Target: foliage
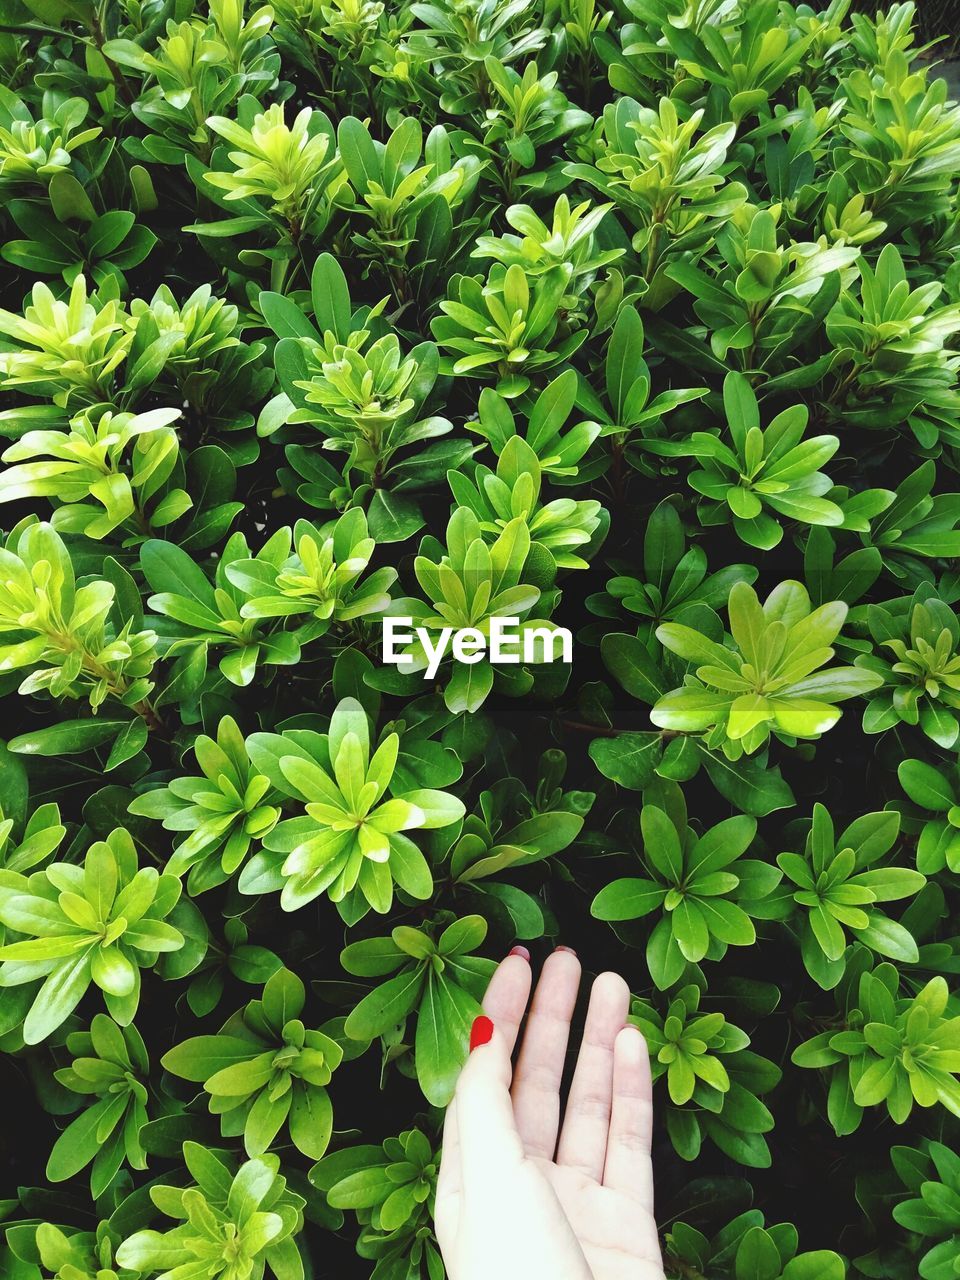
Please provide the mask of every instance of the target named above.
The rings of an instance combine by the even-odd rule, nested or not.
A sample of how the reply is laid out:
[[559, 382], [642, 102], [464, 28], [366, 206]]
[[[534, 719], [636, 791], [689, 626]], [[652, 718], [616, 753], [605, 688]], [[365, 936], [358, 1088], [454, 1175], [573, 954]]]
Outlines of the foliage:
[[695, 1160], [700, 1154], [703, 1138], [708, 1137], [735, 1160], [749, 1167], [762, 1168], [771, 1165], [770, 1151], [763, 1135], [774, 1127], [773, 1115], [759, 1098], [777, 1085], [781, 1074], [775, 1064], [748, 1050], [750, 1036], [728, 1021], [720, 1011], [700, 1012], [701, 991], [694, 983], [678, 990], [662, 1014], [651, 1004], [640, 1002], [633, 1007], [631, 1018], [643, 1032], [649, 1047], [654, 1081], [665, 1075], [669, 1100], [666, 1122], [673, 1148], [684, 1160]]
[[753, 587], [737, 581], [729, 593], [728, 608], [732, 647], [712, 640], [698, 630], [679, 623], [663, 623], [657, 630], [657, 640], [674, 654], [698, 665], [682, 686], [664, 695], [653, 708], [652, 720], [663, 729], [688, 732], [707, 729], [710, 745], [720, 747], [734, 760], [741, 753], [749, 754], [765, 744], [772, 732], [790, 739], [817, 738], [836, 724], [841, 714], [834, 704], [878, 687], [879, 676], [869, 671], [839, 667], [820, 672], [835, 654], [831, 646], [839, 634], [848, 610], [843, 601], [832, 601], [813, 609], [806, 588], [797, 581], [785, 581], [775, 588], [761, 605]]
[[67, 1049], [74, 1055], [70, 1067], [58, 1071], [56, 1079], [70, 1091], [96, 1098], [61, 1134], [50, 1153], [45, 1175], [53, 1182], [66, 1181], [91, 1163], [91, 1193], [95, 1199], [111, 1184], [125, 1158], [134, 1169], [146, 1168], [146, 1155], [140, 1140], [140, 1131], [147, 1122], [149, 1062], [143, 1041], [133, 1024], [121, 1028], [103, 1013], [93, 1016], [89, 1032], [74, 1032], [67, 1038]]
[[297, 1149], [317, 1159], [327, 1147], [332, 1127], [332, 1109], [327, 1086], [344, 1053], [332, 1038], [319, 1031], [306, 1029], [300, 1017], [306, 997], [302, 982], [288, 970], [280, 969], [266, 981], [261, 999], [252, 1001], [226, 1023], [219, 1035], [194, 1037], [167, 1051], [162, 1064], [174, 1075], [203, 1084], [212, 1113], [221, 1116], [222, 1136], [233, 1137], [242, 1132], [247, 1155], [259, 1156], [268, 1150], [285, 1124]]
[[398, 925], [389, 936], [352, 943], [341, 954], [341, 964], [348, 973], [369, 977], [395, 974], [363, 997], [346, 1018], [343, 1030], [348, 1037], [368, 1043], [416, 1013], [416, 1028], [413, 1036], [416, 1074], [426, 1098], [436, 1106], [445, 1106], [451, 1097], [462, 1058], [462, 1042], [480, 1009], [479, 1001], [494, 968], [490, 961], [470, 954], [483, 943], [487, 925], [481, 916], [465, 916], [441, 929], [417, 929]]
[[666, 989], [681, 978], [687, 964], [697, 964], [706, 958], [722, 960], [728, 945], [749, 946], [757, 940], [751, 914], [765, 914], [781, 877], [777, 869], [762, 861], [743, 858], [756, 833], [756, 820], [743, 814], [726, 820], [699, 836], [687, 826], [683, 793], [677, 785], [666, 783], [658, 800], [644, 805], [640, 817], [646, 866], [652, 878], [627, 878], [611, 881], [595, 898], [591, 910], [597, 918], [614, 921], [634, 919], [658, 911], [663, 913], [650, 934], [645, 958], [656, 987]]
[[161, 819], [168, 830], [189, 832], [167, 864], [168, 872], [181, 876], [188, 871], [187, 886], [193, 896], [224, 882], [241, 866], [254, 840], [262, 839], [276, 824], [281, 813], [278, 805], [263, 803], [270, 793], [270, 780], [253, 769], [236, 721], [225, 715], [218, 724], [216, 741], [201, 734], [193, 741], [193, 751], [204, 777], [173, 779], [166, 788], [156, 787], [135, 798], [128, 807], [131, 814]]
[[705, 465], [688, 476], [690, 486], [707, 499], [697, 511], [702, 525], [722, 524], [730, 517], [740, 540], [761, 550], [769, 550], [780, 542], [783, 531], [775, 515], [787, 516], [801, 523], [834, 526], [844, 523], [843, 510], [822, 496], [833, 488], [828, 476], [817, 469], [839, 449], [838, 437], [825, 436], [802, 440], [808, 414], [804, 405], [785, 410], [762, 430], [755, 394], [744, 377], [732, 372], [724, 379], [723, 396], [731, 444], [707, 432], [694, 433], [685, 446], [659, 444], [659, 451], [677, 455], [689, 453]]
[[[913, 1198], [905, 1199], [894, 1205], [893, 1216], [896, 1222], [923, 1241], [918, 1273], [922, 1280], [935, 1280], [938, 1274], [956, 1273], [960, 1250], [957, 1196], [960, 1191], [960, 1168], [955, 1154], [941, 1143], [931, 1142], [920, 1150], [902, 1147], [892, 1149], [891, 1157], [907, 1191], [913, 1193]], [[925, 1248], [931, 1239], [935, 1242], [930, 1248]]]
[[328, 1203], [337, 1209], [354, 1211], [363, 1227], [356, 1247], [361, 1257], [377, 1261], [373, 1272], [378, 1278], [392, 1276], [409, 1267], [426, 1268], [427, 1275], [438, 1274], [443, 1267], [432, 1232], [431, 1215], [439, 1160], [429, 1139], [419, 1128], [385, 1139], [381, 1146], [346, 1147], [316, 1164], [310, 1172], [310, 1181], [325, 1193]]
[[[415, 577], [426, 599], [395, 599], [392, 611], [408, 616], [434, 640], [447, 628], [471, 628], [489, 638], [493, 618], [519, 618], [518, 635], [547, 635], [554, 629], [549, 620], [550, 604], [557, 596], [523, 580], [524, 568], [536, 564], [528, 519], [521, 513], [503, 522], [489, 521], [486, 529], [471, 506], [458, 506], [447, 525], [446, 545], [425, 537], [414, 563]], [[525, 665], [516, 671], [494, 666], [485, 654], [472, 664], [453, 664], [449, 654], [443, 664], [444, 702], [450, 713], [476, 712], [495, 688], [518, 697], [532, 688], [533, 676]], [[422, 638], [412, 638], [401, 651], [406, 688], [417, 687], [408, 679], [428, 667], [429, 660]], [[548, 553], [548, 566], [540, 559], [540, 568], [552, 583], [555, 558]]]
[[683, 1222], [677, 1223], [667, 1237], [667, 1265], [678, 1269], [669, 1274], [680, 1274], [691, 1269], [732, 1280], [758, 1280], [762, 1277], [779, 1280], [842, 1280], [845, 1274], [844, 1260], [833, 1249], [798, 1253], [796, 1229], [789, 1222], [765, 1226], [762, 1213], [752, 1210], [735, 1217], [711, 1238]]
[[921, 889], [926, 881], [919, 871], [891, 865], [874, 866], [892, 847], [898, 836], [899, 816], [894, 812], [865, 813], [836, 837], [830, 813], [819, 802], [815, 807], [802, 855], [788, 851], [777, 856], [779, 865], [792, 884], [792, 897], [802, 916], [801, 948], [807, 972], [826, 990], [836, 985], [843, 973], [848, 940], [844, 930], [849, 928], [851, 939], [883, 955], [914, 963], [920, 958], [916, 942], [906, 927], [885, 915], [875, 904], [910, 897]]
[[146, 1276], [189, 1268], [204, 1280], [229, 1280], [244, 1275], [262, 1277], [268, 1269], [279, 1280], [292, 1280], [302, 1274], [302, 1264], [293, 1238], [302, 1223], [303, 1198], [287, 1190], [285, 1178], [279, 1174], [279, 1158], [273, 1154], [245, 1161], [235, 1173], [216, 1155], [189, 1141], [182, 1148], [185, 1162], [197, 1185], [185, 1188], [155, 1184], [150, 1196], [161, 1213], [181, 1223], [166, 1231], [147, 1229], [134, 1232], [117, 1250], [117, 1263]]
[[899, 996], [897, 969], [886, 963], [875, 971], [865, 970], [841, 992], [840, 1031], [820, 1033], [794, 1050], [793, 1061], [799, 1066], [831, 1068], [830, 1118], [838, 1135], [852, 1132], [860, 1125], [864, 1108], [884, 1103], [893, 1121], [901, 1123], [909, 1117], [915, 1103], [925, 1108], [941, 1103], [956, 1114], [960, 1107], [960, 1086], [952, 1076], [960, 1071], [960, 1052], [956, 1048], [960, 1019], [947, 1015], [948, 989], [943, 977], [931, 978], [916, 996]]
[[455, 796], [432, 788], [395, 791], [400, 742], [398, 733], [389, 733], [372, 753], [368, 717], [362, 705], [352, 697], [338, 703], [326, 735], [312, 733], [258, 734], [249, 740], [254, 762], [277, 789], [305, 805], [304, 816], [286, 820], [264, 838], [266, 852], [252, 858], [238, 884], [243, 893], [258, 894], [273, 888], [281, 888], [283, 909], [294, 911], [326, 892], [348, 918], [358, 919], [371, 908], [383, 914], [390, 910], [395, 884], [417, 899], [429, 898], [433, 888], [429, 865], [420, 850], [404, 831], [449, 826], [463, 816], [464, 806]]
[[[558, 942], [577, 948], [587, 972], [622, 971], [652, 1055], [657, 1206], [668, 1280], [957, 1280], [960, 1236], [960, 880], [960, 110], [936, 64], [956, 4], [846, 0], [208, 0], [7, 0], [0, 23], [0, 699], [0, 1169], [0, 1274], [19, 1280], [317, 1280], [324, 1275], [444, 1280], [430, 1220], [446, 1105], [493, 965], [520, 939], [541, 959]], [[516, 647], [497, 659], [490, 648], [510, 618]]]
[[5, 870], [0, 881], [0, 922], [21, 940], [8, 940], [0, 949], [0, 984], [7, 988], [30, 984], [35, 994], [22, 1028], [26, 1044], [36, 1044], [50, 1036], [69, 1017], [92, 982], [103, 992], [109, 1012], [122, 1027], [128, 1025], [136, 1013], [140, 995], [140, 968], [155, 965], [160, 953], [174, 952], [185, 944], [182, 933], [166, 921], [180, 897], [181, 884], [175, 876], [138, 865], [137, 851], [128, 832], [119, 827], [106, 838], [91, 845], [80, 865], [57, 861], [27, 876]]

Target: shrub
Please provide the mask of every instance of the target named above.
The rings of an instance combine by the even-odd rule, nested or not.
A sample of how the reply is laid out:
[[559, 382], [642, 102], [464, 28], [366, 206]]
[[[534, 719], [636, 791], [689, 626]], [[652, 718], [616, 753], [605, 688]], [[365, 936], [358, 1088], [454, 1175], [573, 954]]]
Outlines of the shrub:
[[[943, 1280], [960, 1275], [960, 578], [960, 114], [924, 43], [950, 29], [950, 6], [778, 0], [408, 0], [6, 1], [0, 25], [0, 388], [0, 697], [0, 884], [1, 1274], [14, 1280], [443, 1279], [430, 1219], [445, 1107], [493, 964], [519, 939], [541, 956], [559, 940], [626, 975], [653, 1060], [659, 1217], [669, 1280]], [[490, 631], [508, 616], [534, 648], [518, 662], [461, 661], [439, 645], [454, 627]], [[394, 665], [381, 650], [385, 619], [411, 630]], [[574, 633], [572, 660], [540, 661], [562, 627]]]

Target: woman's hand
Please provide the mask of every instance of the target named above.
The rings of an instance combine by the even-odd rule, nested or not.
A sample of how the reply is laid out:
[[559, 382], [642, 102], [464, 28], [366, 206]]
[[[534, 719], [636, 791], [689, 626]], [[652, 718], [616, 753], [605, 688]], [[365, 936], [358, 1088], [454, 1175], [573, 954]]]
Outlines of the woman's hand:
[[490, 1023], [475, 1028], [475, 1035], [491, 1037], [472, 1051], [447, 1112], [435, 1212], [437, 1234], [449, 1280], [665, 1280], [652, 1204], [654, 1200], [650, 1151], [652, 1110], [649, 1062], [642, 1033], [626, 1023], [630, 995], [625, 981], [614, 973], [603, 973], [593, 982], [583, 1038], [561, 1129], [560, 1088], [572, 1016], [580, 982], [580, 965], [574, 953], [561, 947], [547, 959], [534, 995], [515, 1071], [511, 1071], [511, 1057], [530, 994], [532, 974], [524, 950], [518, 948], [496, 970], [482, 1004]]

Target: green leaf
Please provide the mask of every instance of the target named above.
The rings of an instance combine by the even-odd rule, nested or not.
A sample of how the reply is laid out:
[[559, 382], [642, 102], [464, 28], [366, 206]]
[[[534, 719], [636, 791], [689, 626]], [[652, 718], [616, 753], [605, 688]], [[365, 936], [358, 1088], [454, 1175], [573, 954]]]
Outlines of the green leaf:
[[705, 770], [719, 792], [744, 812], [756, 817], [762, 817], [778, 809], [786, 808], [795, 803], [793, 793], [777, 767], [766, 767], [755, 757], [742, 757], [737, 761], [730, 761], [698, 744]]
[[98, 1134], [99, 1126], [110, 1105], [110, 1099], [105, 1099], [87, 1108], [69, 1124], [59, 1137], [51, 1150], [44, 1175], [53, 1182], [62, 1182], [71, 1178], [93, 1161], [104, 1141]]
[[937, 812], [947, 812], [956, 802], [955, 789], [941, 771], [922, 761], [910, 759], [899, 762], [897, 772], [901, 785], [911, 800], [925, 808]]
[[617, 423], [624, 423], [624, 412], [628, 393], [636, 380], [647, 371], [642, 357], [644, 337], [643, 324], [639, 314], [633, 307], [625, 306], [620, 312], [609, 342], [605, 367], [606, 389]]
[[369, 1041], [396, 1026], [418, 1006], [425, 983], [425, 975], [421, 967], [417, 966], [390, 979], [363, 998], [347, 1017], [344, 1027], [346, 1034], [353, 1039]]
[[206, 576], [187, 553], [170, 543], [153, 539], [144, 543], [140, 551], [141, 566], [148, 583], [155, 593], [167, 593], [184, 597], [207, 609], [216, 610], [214, 591]]
[[666, 892], [656, 881], [630, 877], [613, 881], [597, 894], [591, 906], [591, 914], [601, 920], [616, 921], [635, 919], [648, 915], [662, 905]]
[[374, 144], [366, 127], [361, 121], [349, 115], [341, 120], [336, 133], [340, 154], [351, 182], [358, 194], [362, 196], [368, 191], [371, 182], [381, 182], [381, 167]]
[[118, 734], [129, 734], [131, 721], [89, 719], [62, 723], [21, 735], [9, 741], [7, 745], [9, 750], [22, 755], [61, 756], [81, 754], [116, 738]]
[[[351, 309], [349, 293], [345, 275], [335, 258], [329, 252], [317, 256], [311, 275], [311, 297], [315, 320], [320, 333], [332, 332], [340, 342], [346, 342], [350, 333]], [[357, 121], [350, 124], [345, 120], [341, 122], [341, 132], [346, 125], [348, 134]]]
[[59, 961], [41, 987], [24, 1021], [23, 1037], [26, 1044], [37, 1044], [44, 1040], [68, 1018], [82, 998], [91, 980], [91, 952], [88, 947], [79, 953]]
[[117, 736], [112, 747], [105, 766], [105, 771], [108, 772], [138, 755], [147, 743], [148, 737], [148, 731], [145, 722], [141, 719], [136, 719], [127, 723]]
[[329, 1144], [333, 1126], [333, 1108], [331, 1099], [326, 1089], [307, 1085], [300, 1085], [295, 1088], [288, 1118], [290, 1136], [298, 1150], [311, 1159], [318, 1159], [323, 1156]]
[[634, 790], [641, 790], [652, 781], [664, 750], [660, 733], [620, 733], [614, 737], [593, 739], [589, 747], [589, 754], [601, 774], [622, 786]]
[[782, 1280], [845, 1280], [846, 1268], [840, 1256], [828, 1249], [801, 1254], [788, 1262], [782, 1273]]
[[378, 489], [372, 498], [368, 512], [369, 535], [381, 543], [401, 542], [413, 536], [425, 523], [421, 510], [413, 498], [384, 489]]
[[162, 1062], [165, 1069], [186, 1080], [202, 1083], [224, 1068], [238, 1062], [243, 1062], [256, 1055], [257, 1047], [249, 1041], [221, 1033], [217, 1035], [206, 1035], [193, 1037], [175, 1046], [164, 1054]]
[[258, 303], [265, 320], [279, 339], [304, 337], [317, 342], [318, 336], [317, 331], [304, 314], [301, 308], [292, 300], [281, 294], [265, 291], [259, 295]]
[[425, 987], [418, 1017], [415, 1044], [415, 1056], [417, 1075], [426, 1098], [434, 1106], [446, 1106], [452, 1096], [458, 1074], [465, 1058], [470, 1027], [479, 1007], [476, 1000], [456, 984], [431, 974]]
[[61, 222], [78, 221], [93, 222], [96, 217], [96, 211], [81, 183], [70, 172], [62, 171], [51, 176], [47, 187], [51, 205], [56, 216]]
[[453, 715], [464, 712], [475, 713], [482, 705], [493, 688], [494, 669], [486, 660], [469, 665], [459, 664], [455, 666], [444, 691], [444, 701], [447, 708]]
[[604, 662], [610, 672], [628, 693], [651, 706], [666, 692], [666, 685], [659, 670], [639, 638], [625, 634], [612, 634], [604, 637], [601, 647]]
[[854, 930], [858, 939], [882, 955], [907, 963], [916, 963], [919, 958], [919, 953], [916, 941], [906, 928], [897, 922], [876, 914], [872, 916], [870, 924], [864, 929]]
[[774, 1241], [766, 1231], [759, 1227], [753, 1227], [741, 1239], [736, 1255], [735, 1270], [736, 1280], [778, 1280], [781, 1274], [781, 1262], [780, 1253]]
[[647, 860], [669, 884], [680, 884], [683, 879], [683, 856], [677, 828], [665, 812], [654, 805], [645, 805], [641, 813], [641, 826]]

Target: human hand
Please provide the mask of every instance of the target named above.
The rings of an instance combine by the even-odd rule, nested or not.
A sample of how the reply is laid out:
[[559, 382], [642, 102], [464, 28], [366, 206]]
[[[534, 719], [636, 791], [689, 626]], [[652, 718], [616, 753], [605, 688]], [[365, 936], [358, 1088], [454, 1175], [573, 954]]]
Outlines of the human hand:
[[511, 1070], [511, 1056], [530, 995], [532, 974], [521, 948], [503, 960], [491, 980], [482, 1005], [490, 1022], [475, 1027], [475, 1036], [491, 1035], [470, 1054], [447, 1112], [435, 1208], [436, 1235], [451, 1280], [665, 1280], [654, 1216], [650, 1147], [652, 1116], [650, 1068], [642, 1033], [626, 1023], [630, 991], [617, 973], [603, 973], [593, 982], [582, 1042], [561, 1129], [560, 1084], [581, 969], [574, 952], [561, 948], [547, 959], [535, 992], [515, 1071]]

